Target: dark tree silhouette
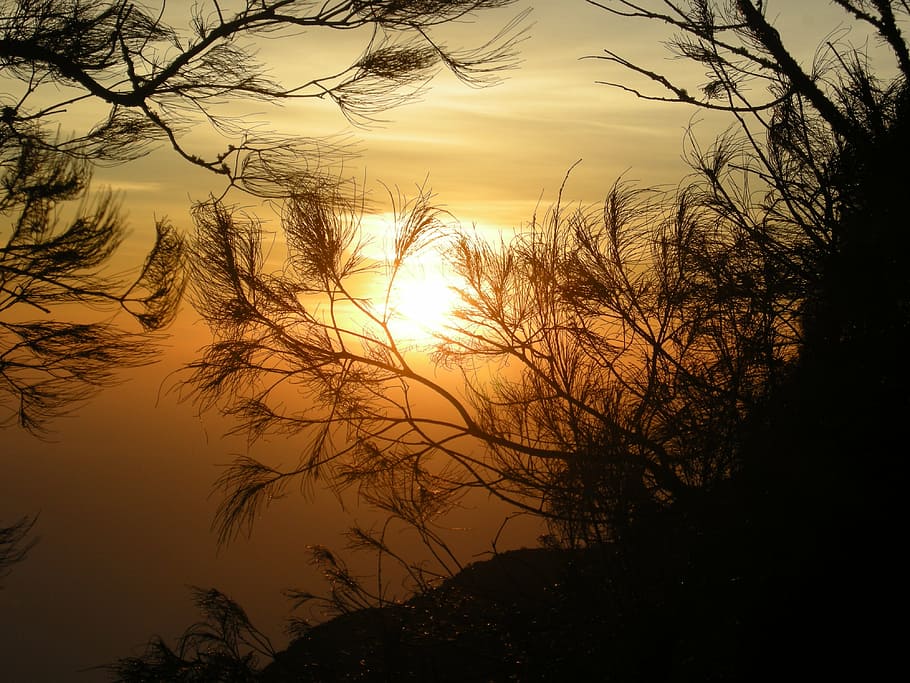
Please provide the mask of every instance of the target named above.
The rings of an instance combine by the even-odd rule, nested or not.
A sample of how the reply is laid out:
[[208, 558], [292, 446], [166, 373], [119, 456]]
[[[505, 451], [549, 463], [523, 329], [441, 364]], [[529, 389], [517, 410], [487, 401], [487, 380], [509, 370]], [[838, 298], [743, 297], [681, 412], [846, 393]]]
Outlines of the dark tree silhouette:
[[[193, 301], [220, 338], [193, 367], [193, 383], [205, 407], [219, 400], [256, 435], [269, 431], [307, 434], [311, 440], [298, 467], [285, 472], [244, 457], [218, 480], [226, 495], [219, 515], [223, 540], [252, 520], [261, 505], [282, 492], [292, 479], [326, 474], [337, 486], [357, 485], [368, 501], [421, 529], [466, 490], [478, 486], [520, 508], [551, 519], [566, 542], [612, 539], [630, 517], [726, 478], [733, 472], [735, 428], [792, 350], [794, 309], [775, 299], [769, 268], [734, 243], [735, 236], [715, 234], [692, 187], [675, 197], [616, 186], [602, 207], [565, 211], [560, 206], [514, 241], [496, 248], [467, 234], [454, 234], [423, 193], [400, 210], [391, 264], [370, 262], [359, 249], [356, 214], [350, 207], [317, 205], [310, 197], [295, 198], [284, 217], [291, 250], [285, 270], [275, 274], [263, 272], [258, 227], [214, 202], [198, 210]], [[461, 279], [460, 302], [448, 329], [437, 330], [433, 360], [452, 371], [446, 379], [420, 365], [427, 350], [413, 349], [395, 338], [396, 309], [388, 302], [409, 257], [446, 239], [446, 255]], [[356, 283], [369, 273], [383, 281], [382, 294], [368, 302]], [[306, 400], [279, 411], [287, 385], [299, 386]], [[762, 278], [760, 287], [729, 285], [730, 278]], [[426, 409], [428, 392], [446, 405]]]
[[[729, 619], [743, 656], [738, 669], [760, 678], [759, 669], [744, 662], [771, 650], [795, 662], [793, 676], [823, 677], [828, 674], [875, 678], [892, 666], [900, 649], [886, 623], [890, 602], [903, 593], [904, 579], [897, 570], [896, 541], [903, 535], [905, 462], [895, 443], [902, 443], [910, 368], [905, 350], [910, 342], [907, 212], [901, 171], [910, 157], [907, 24], [910, 8], [906, 2], [883, 0], [834, 0], [852, 31], [821, 45], [810, 67], [799, 61], [764, 15], [768, 4], [739, 0], [730, 3], [701, 1], [686, 3], [597, 2], [608, 12], [670, 27], [676, 33], [670, 45], [701, 68], [690, 84], [676, 81], [647, 65], [633, 64], [611, 51], [601, 57], [633, 72], [622, 85], [648, 99], [666, 99], [729, 113], [734, 126], [710, 148], [693, 156], [704, 207], [725, 236], [742, 235], [729, 254], [748, 268], [728, 268], [728, 259], [710, 260], [730, 291], [769, 291], [773, 310], [786, 310], [794, 343], [788, 361], [737, 429], [740, 475], [731, 484], [737, 500], [720, 507], [704, 528], [727, 528], [716, 535], [728, 549], [706, 553], [727, 575], [702, 561], [705, 571], [721, 578], [700, 601], [713, 601], [715, 613]], [[730, 592], [721, 586], [741, 580], [741, 590]]]
[[[672, 52], [701, 66], [708, 79], [684, 83], [609, 51], [598, 57], [621, 66], [641, 80], [617, 85], [646, 99], [666, 100], [729, 113], [733, 126], [708, 149], [690, 148], [700, 205], [720, 230], [713, 233], [729, 243], [731, 260], [715, 253], [708, 262], [725, 290], [763, 297], [777, 328], [792, 330], [786, 334], [798, 356], [799, 375], [810, 385], [830, 373], [824, 395], [838, 407], [819, 400], [810, 413], [830, 413], [816, 432], [831, 430], [840, 414], [873, 441], [884, 438], [888, 416], [905, 404], [898, 398], [908, 377], [904, 354], [898, 351], [906, 340], [908, 283], [901, 258], [907, 246], [900, 186], [888, 170], [905, 166], [908, 152], [906, 133], [910, 61], [902, 27], [910, 15], [905, 2], [835, 0], [862, 48], [852, 47], [846, 33], [820, 47], [810, 68], [801, 65], [766, 18], [763, 3], [744, 0], [727, 3], [700, 1], [687, 4], [611, 2], [594, 3], [612, 14], [665, 25], [676, 32], [669, 42]], [[856, 450], [868, 451], [870, 441]]]
[[106, 668], [115, 681], [229, 681], [233, 683], [259, 680], [256, 671], [261, 657], [274, 658], [275, 652], [267, 636], [257, 629], [240, 606], [224, 594], [214, 589], [204, 589], [193, 587], [194, 604], [203, 615], [203, 620], [191, 625], [179, 639], [176, 647], [172, 648], [159, 638], [151, 641], [142, 656], [124, 658]]
[[[464, 0], [411, 3], [392, 1], [311, 3], [298, 0], [192, 3], [186, 27], [170, 24], [164, 2], [158, 12], [127, 0], [88, 2], [80, 0], [14, 0], [0, 2], [0, 72], [4, 80], [0, 108], [0, 427], [14, 422], [36, 434], [44, 433], [50, 420], [70, 410], [116, 380], [116, 370], [150, 362], [155, 355], [154, 335], [174, 317], [183, 289], [183, 240], [167, 220], [156, 222], [156, 241], [137, 274], [114, 273], [110, 262], [126, 233], [126, 224], [111, 193], [89, 194], [92, 165], [125, 163], [143, 156], [161, 143], [169, 144], [181, 158], [224, 178], [231, 187], [262, 197], [283, 197], [290, 187], [317, 195], [334, 187], [336, 178], [322, 169], [346, 151], [337, 141], [267, 134], [252, 121], [237, 118], [225, 107], [244, 100], [274, 102], [305, 98], [330, 98], [353, 123], [365, 124], [387, 109], [415, 97], [440, 66], [474, 87], [489, 84], [514, 63], [515, 47], [523, 32], [520, 17], [479, 48], [454, 51], [434, 37], [437, 26], [472, 16], [475, 11], [508, 6], [513, 0]], [[333, 74], [318, 74], [287, 87], [277, 83], [255, 57], [252, 40], [269, 37], [297, 43], [301, 30], [366, 31], [365, 48], [358, 60]], [[23, 537], [30, 525], [22, 522], [2, 528], [3, 567], [24, 557]], [[231, 141], [212, 153], [197, 150], [187, 132], [202, 121]], [[107, 112], [82, 130], [74, 129], [81, 112], [96, 117], [99, 102]], [[140, 325], [131, 333], [109, 316], [124, 311]], [[86, 309], [103, 310], [109, 319], [87, 321]]]
[[[259, 225], [217, 201], [198, 207], [193, 301], [217, 335], [190, 379], [204, 407], [220, 404], [256, 436], [266, 432], [305, 434], [308, 444], [298, 466], [284, 470], [243, 457], [218, 480], [225, 497], [219, 515], [222, 540], [251, 523], [258, 510], [295, 480], [322, 476], [337, 486], [357, 485], [388, 511], [445, 509], [445, 499], [478, 487], [524, 510], [549, 518], [566, 543], [613, 539], [631, 519], [691, 497], [729, 478], [740, 466], [742, 430], [801, 354], [822, 289], [836, 279], [828, 272], [843, 250], [848, 216], [857, 209], [849, 184], [857, 171], [846, 167], [900, 117], [906, 51], [891, 11], [905, 12], [899, 3], [841, 4], [855, 23], [872, 29], [893, 52], [899, 77], [883, 84], [866, 68], [864, 54], [842, 42], [822, 46], [813, 71], [805, 72], [791, 56], [757, 4], [696, 2], [683, 7], [662, 3], [669, 15], [631, 3], [602, 4], [608, 12], [664, 23], [679, 32], [669, 45], [710, 73], [699, 99], [666, 77], [608, 52], [605, 58], [667, 89], [666, 97], [623, 84], [645, 98], [665, 99], [728, 112], [735, 126], [706, 150], [691, 136], [689, 153], [694, 175], [672, 192], [643, 191], [617, 184], [601, 207], [570, 209], [561, 202], [512, 242], [494, 246], [452, 226], [423, 193], [398, 205], [392, 256], [383, 264], [364, 256], [358, 204], [345, 195], [298, 193], [287, 204], [283, 222], [290, 254], [282, 272], [264, 272]], [[437, 331], [432, 361], [454, 371], [449, 381], [426, 369], [417, 352], [395, 337], [393, 291], [406, 261], [434, 245], [442, 247], [461, 279], [459, 308], [447, 329]], [[358, 286], [366, 275], [382, 279], [381, 293], [370, 300]], [[301, 392], [302, 401], [285, 402], [286, 391]], [[429, 394], [446, 408], [427, 410]]]
[[[478, 488], [548, 520], [559, 544], [595, 547], [592, 575], [559, 593], [555, 603], [579, 600], [569, 618], [599, 612], [590, 622], [560, 626], [521, 654], [553, 654], [573, 672], [618, 680], [750, 680], [785, 664], [795, 675], [809, 678], [836, 671], [867, 678], [901, 647], [884, 614], [902, 588], [898, 550], [903, 518], [900, 427], [907, 411], [908, 280], [905, 187], [899, 172], [910, 156], [907, 47], [900, 29], [910, 13], [906, 2], [835, 0], [854, 27], [874, 35], [893, 59], [889, 68], [841, 39], [822, 45], [811, 70], [795, 59], [757, 1], [593, 2], [611, 14], [667, 26], [671, 49], [700, 68], [689, 85], [609, 51], [600, 57], [627, 70], [619, 86], [642, 97], [726, 112], [733, 126], [705, 149], [692, 134], [687, 147], [693, 173], [673, 191], [642, 190], [617, 183], [601, 206], [573, 208], [561, 200], [513, 240], [494, 245], [459, 228], [433, 205], [428, 192], [398, 202], [388, 263], [368, 259], [360, 228], [361, 204], [348, 192], [291, 195], [283, 216], [289, 256], [279, 272], [266, 271], [258, 222], [217, 200], [198, 206], [192, 296], [217, 338], [192, 368], [191, 385], [202, 404], [234, 415], [253, 437], [267, 433], [302, 434], [307, 443], [298, 466], [285, 469], [243, 457], [218, 481], [224, 495], [219, 517], [222, 540], [251, 525], [258, 511], [292, 484], [321, 477], [335, 486], [356, 486], [367, 500], [425, 534], [430, 548], [445, 552], [432, 523], [460, 494]], [[459, 276], [460, 306], [428, 350], [396, 337], [394, 290], [409, 260], [430, 248], [441, 248]], [[360, 587], [341, 562], [319, 550], [337, 589], [331, 599], [342, 612], [383, 600]], [[360, 542], [388, 554], [384, 530], [360, 533]], [[368, 276], [382, 283], [378, 290], [363, 287]]]
[[[50, 420], [114, 379], [114, 369], [148, 362], [153, 352], [146, 333], [161, 329], [172, 317], [182, 290], [182, 241], [167, 221], [158, 221], [156, 242], [135, 280], [110, 274], [109, 261], [126, 231], [112, 196], [86, 201], [92, 164], [120, 164], [143, 156], [160, 143], [169, 143], [180, 157], [225, 179], [228, 185], [262, 197], [281, 197], [290, 190], [332, 194], [338, 178], [324, 169], [346, 151], [338, 141], [276, 136], [225, 108], [243, 100], [272, 102], [315, 97], [332, 99], [352, 122], [367, 123], [385, 109], [413, 98], [441, 65], [470, 85], [487, 85], [514, 62], [514, 47], [521, 37], [520, 17], [480, 48], [452, 51], [433, 36], [437, 26], [467, 17], [475, 11], [507, 6], [512, 0], [468, 0], [442, 3], [358, 2], [309, 3], [291, 0], [197, 3], [188, 8], [187, 26], [168, 23], [170, 11], [154, 11], [125, 0], [102, 2], [17, 0], [0, 4], [0, 68], [5, 80], [0, 102], [0, 162], [4, 183], [0, 209], [8, 218], [0, 232], [5, 242], [0, 253], [0, 374], [5, 423], [13, 420], [36, 433]], [[288, 87], [277, 83], [255, 57], [252, 40], [277, 37], [291, 43], [303, 29], [333, 31], [366, 30], [364, 54], [335, 74], [318, 74]], [[112, 323], [62, 323], [60, 305], [73, 303], [124, 310], [139, 321], [142, 331], [130, 333]], [[221, 150], [204, 152], [188, 131], [202, 121], [229, 140]], [[97, 118], [82, 130], [74, 129], [80, 113]], [[27, 319], [25, 311], [44, 315], [40, 323]], [[107, 113], [97, 119], [99, 103]]]
[[[16, 423], [34, 433], [41, 433], [52, 418], [65, 413], [91, 396], [94, 391], [115, 381], [117, 369], [150, 362], [156, 351], [149, 334], [166, 327], [176, 311], [183, 284], [181, 269], [183, 242], [165, 220], [158, 223], [156, 241], [139, 272], [131, 278], [112, 272], [108, 263], [127, 231], [113, 196], [104, 193], [91, 202], [87, 197], [89, 174], [84, 164], [40, 145], [39, 140], [5, 137], [1, 138], [3, 191], [0, 208], [7, 220], [3, 230], [8, 235], [0, 250], [0, 403], [0, 424]], [[77, 322], [81, 314], [65, 307], [72, 304], [109, 311], [123, 311], [140, 323], [136, 332], [127, 331], [110, 320]]]

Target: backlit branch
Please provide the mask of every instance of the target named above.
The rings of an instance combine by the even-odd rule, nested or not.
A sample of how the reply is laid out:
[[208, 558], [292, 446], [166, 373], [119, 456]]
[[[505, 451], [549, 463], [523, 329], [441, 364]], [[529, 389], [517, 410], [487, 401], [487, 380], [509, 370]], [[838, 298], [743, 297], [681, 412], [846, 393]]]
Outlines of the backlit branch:
[[[0, 246], [0, 418], [2, 426], [14, 422], [33, 432], [42, 433], [50, 419], [66, 413], [92, 396], [100, 388], [117, 382], [117, 370], [152, 362], [156, 351], [154, 333], [171, 323], [183, 290], [183, 241], [167, 221], [157, 222], [155, 241], [139, 272], [129, 275], [110, 273], [109, 262], [124, 237], [126, 225], [112, 196], [103, 194], [92, 203], [85, 200], [89, 178], [87, 168], [47, 146], [27, 144], [0, 138], [0, 150], [9, 155], [1, 167], [4, 191], [0, 197], [0, 208], [7, 219], [0, 232], [7, 235]], [[140, 328], [133, 333], [109, 320], [97, 322], [64, 321], [55, 317], [63, 304], [77, 304], [112, 315], [122, 311], [137, 322]], [[64, 220], [65, 209], [77, 201], [81, 204]]]
[[[396, 1], [313, 3], [296, 0], [246, 0], [230, 3], [198, 3], [191, 10], [191, 31], [166, 23], [164, 7], [157, 13], [125, 0], [96, 3], [33, 2], [7, 0], [0, 12], [0, 69], [19, 83], [20, 93], [4, 97], [2, 122], [16, 136], [39, 120], [46, 125], [81, 101], [92, 100], [107, 105], [109, 114], [86, 131], [65, 136], [54, 148], [77, 157], [115, 164], [137, 158], [164, 140], [185, 160], [225, 178], [230, 185], [258, 195], [272, 196], [289, 191], [289, 163], [295, 180], [318, 184], [327, 178], [311, 164], [316, 160], [312, 150], [319, 148], [321, 164], [332, 166], [340, 149], [331, 143], [261, 135], [253, 122], [233, 120], [222, 113], [226, 104], [248, 101], [278, 102], [295, 99], [330, 98], [348, 119], [361, 125], [418, 95], [440, 66], [473, 86], [491, 83], [516, 62], [516, 47], [524, 33], [522, 15], [482, 46], [464, 51], [446, 48], [434, 35], [443, 24], [472, 17], [475, 12], [506, 7], [514, 0], [460, 0], [455, 2], [401, 3]], [[300, 29], [323, 32], [364, 30], [372, 33], [360, 58], [332, 74], [316, 74], [293, 85], [280, 84], [256, 58], [251, 41], [263, 36], [298, 45]], [[202, 119], [232, 140], [224, 150], [212, 153], [199, 151], [188, 131]], [[75, 93], [47, 106], [45, 96], [58, 97], [60, 92]]]

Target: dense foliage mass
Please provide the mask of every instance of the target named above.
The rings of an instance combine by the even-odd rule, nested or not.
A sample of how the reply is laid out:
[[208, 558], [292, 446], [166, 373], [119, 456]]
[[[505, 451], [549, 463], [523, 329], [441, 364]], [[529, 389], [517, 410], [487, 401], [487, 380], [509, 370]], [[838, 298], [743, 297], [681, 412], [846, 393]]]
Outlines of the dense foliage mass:
[[[549, 606], [491, 636], [503, 649], [498, 665], [529, 679], [554, 673], [546, 666], [522, 668], [541, 651], [575, 674], [596, 669], [605, 680], [738, 679], [766, 675], [785, 663], [796, 676], [839, 670], [865, 675], [883, 666], [895, 642], [879, 624], [892, 588], [900, 504], [896, 428], [906, 410], [908, 276], [900, 168], [907, 158], [908, 48], [901, 32], [909, 13], [905, 2], [836, 0], [859, 35], [877, 39], [875, 56], [841, 41], [823, 45], [810, 69], [795, 59], [758, 2], [694, 0], [688, 4], [595, 2], [610, 14], [669, 26], [671, 51], [703, 67], [708, 80], [686, 84], [607, 50], [600, 58], [629, 70], [620, 87], [641, 97], [727, 112], [733, 125], [711, 145], [702, 148], [693, 132], [688, 151], [694, 173], [669, 194], [616, 184], [602, 206], [570, 210], [562, 202], [513, 241], [495, 246], [452, 228], [424, 196], [401, 203], [390, 264], [372, 264], [360, 250], [358, 203], [346, 195], [294, 195], [284, 216], [290, 256], [281, 273], [264, 272], [258, 225], [217, 202], [199, 208], [194, 296], [219, 338], [194, 367], [193, 383], [205, 405], [219, 404], [257, 434], [272, 431], [307, 435], [309, 446], [297, 467], [287, 471], [245, 458], [223, 475], [222, 534], [229, 538], [294, 479], [326, 475], [338, 486], [355, 485], [368, 500], [421, 532], [430, 548], [445, 549], [432, 523], [461, 492], [477, 487], [549, 521], [555, 545], [587, 549], [556, 584], [539, 585], [541, 603], [557, 583], [557, 605], [584, 593], [587, 608], [560, 614], [565, 631], [543, 626]], [[439, 240], [461, 277], [459, 307], [450, 327], [437, 333], [433, 359], [458, 377], [451, 386], [419, 368], [413, 348], [395, 338], [395, 308], [364, 300], [355, 284], [364, 273], [384, 274], [387, 303], [404, 263]], [[411, 664], [464, 631], [422, 639], [426, 622], [385, 609], [357, 666], [339, 665], [331, 674], [352, 678], [391, 675], [420, 680]], [[315, 671], [324, 632], [319, 627], [293, 647], [306, 654], [291, 677]], [[465, 604], [445, 591], [434, 591], [432, 621], [451, 619]], [[285, 385], [301, 387], [311, 401], [290, 412], [277, 400]], [[346, 587], [337, 603], [356, 592], [352, 578], [333, 564], [329, 575]], [[392, 555], [384, 536], [359, 530], [361, 543]], [[419, 410], [428, 391], [449, 407], [441, 416]], [[475, 675], [454, 659], [439, 680]], [[500, 614], [495, 597], [486, 596], [481, 613]], [[369, 629], [366, 615], [349, 633]]]
[[[260, 249], [262, 234], [257, 221], [215, 200], [198, 208], [193, 300], [218, 337], [194, 367], [190, 385], [204, 406], [220, 405], [257, 436], [271, 431], [306, 438], [302, 461], [289, 471], [244, 457], [224, 474], [220, 532], [228, 539], [292, 481], [324, 476], [337, 486], [354, 486], [387, 511], [420, 529], [468, 488], [478, 488], [549, 521], [560, 544], [581, 545], [615, 539], [632, 520], [696, 497], [734, 476], [747, 459], [744, 435], [795, 370], [818, 350], [843, 344], [870, 301], [884, 308], [876, 325], [898, 315], [899, 283], [880, 283], [880, 259], [867, 250], [902, 244], [889, 218], [872, 227], [865, 218], [890, 206], [876, 175], [899, 159], [907, 50], [897, 22], [905, 11], [900, 3], [840, 3], [859, 31], [872, 31], [892, 56], [891, 75], [880, 78], [867, 65], [871, 59], [845, 42], [824, 45], [810, 71], [797, 64], [758, 4], [697, 2], [648, 8], [631, 2], [601, 3], [607, 13], [671, 25], [671, 50], [708, 70], [708, 82], [684, 85], [608, 51], [601, 57], [632, 72], [624, 88], [645, 97], [727, 112], [733, 125], [709, 147], [700, 147], [694, 131], [687, 152], [694, 173], [671, 193], [616, 184], [601, 206], [575, 209], [561, 203], [511, 241], [497, 245], [460, 230], [435, 209], [427, 193], [398, 201], [387, 263], [367, 258], [361, 224], [362, 199], [343, 193], [294, 192], [284, 207], [288, 260], [280, 272], [267, 272]], [[436, 246], [457, 272], [459, 304], [447, 327], [436, 331], [431, 360], [450, 375], [425, 371], [419, 352], [396, 334], [395, 286], [408, 262]], [[366, 276], [381, 280], [380, 295], [366, 298], [361, 287]], [[664, 92], [648, 93], [648, 82]]]

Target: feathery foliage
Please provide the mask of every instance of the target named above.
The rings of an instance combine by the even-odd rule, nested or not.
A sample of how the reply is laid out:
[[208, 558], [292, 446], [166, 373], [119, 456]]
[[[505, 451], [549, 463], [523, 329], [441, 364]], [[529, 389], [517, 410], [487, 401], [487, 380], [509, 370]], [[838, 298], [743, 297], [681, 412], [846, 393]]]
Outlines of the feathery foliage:
[[141, 656], [122, 658], [107, 668], [113, 681], [158, 681], [191, 682], [216, 681], [226, 683], [251, 682], [257, 680], [260, 657], [272, 658], [275, 652], [268, 638], [252, 624], [244, 611], [236, 602], [217, 590], [192, 587], [194, 602], [204, 619], [188, 627], [172, 648], [160, 638], [154, 638], [147, 644], [145, 653]]
[[[115, 199], [107, 192], [89, 200], [89, 170], [84, 164], [42, 144], [39, 138], [20, 139], [0, 134], [2, 189], [0, 213], [4, 218], [0, 233], [5, 239], [0, 245], [0, 409], [0, 426], [14, 422], [39, 435], [53, 418], [72, 410], [99, 389], [117, 381], [117, 370], [152, 362], [156, 352], [152, 334], [168, 325], [175, 314], [184, 287], [182, 273], [183, 241], [167, 221], [157, 222], [155, 242], [138, 272], [118, 275], [109, 265], [127, 230]], [[126, 315], [137, 322], [135, 332], [123, 328], [112, 319], [82, 323], [71, 305]]]
[[[290, 186], [316, 188], [332, 180], [321, 168], [346, 155], [346, 148], [336, 140], [284, 136], [266, 132], [255, 121], [232, 114], [228, 106], [246, 102], [280, 102], [317, 98], [333, 101], [350, 121], [360, 126], [376, 119], [383, 112], [417, 97], [439, 68], [446, 68], [464, 82], [477, 87], [494, 83], [515, 64], [516, 46], [523, 34], [523, 17], [517, 17], [487, 43], [464, 50], [449, 48], [433, 35], [442, 24], [470, 18], [476, 12], [509, 6], [514, 0], [459, 0], [443, 2], [353, 1], [314, 3], [301, 0], [242, 0], [153, 8], [125, 0], [87, 3], [83, 0], [5, 0], [0, 6], [0, 66], [11, 90], [1, 100], [3, 126], [13, 136], [30, 135], [35, 124], [52, 125], [85, 101], [103, 105], [107, 113], [83, 131], [46, 144], [64, 154], [101, 163], [120, 163], [141, 157], [160, 144], [169, 144], [180, 157], [225, 179], [229, 185], [263, 197], [283, 196]], [[256, 56], [254, 42], [265, 37], [299, 45], [301, 32], [359, 32], [365, 36], [363, 55], [334, 73], [304, 74], [296, 84], [282, 85]], [[189, 133], [197, 123], [205, 123], [231, 142], [212, 152]]]
[[[691, 135], [687, 152], [694, 172], [673, 191], [642, 190], [617, 182], [601, 206], [573, 208], [561, 201], [512, 240], [495, 245], [434, 217], [428, 193], [421, 193], [396, 216], [397, 240], [385, 266], [365, 258], [357, 201], [324, 194], [292, 198], [283, 220], [290, 253], [282, 272], [266, 272], [256, 250], [262, 238], [254, 221], [234, 228], [231, 209], [215, 201], [198, 214], [193, 298], [219, 336], [193, 368], [190, 382], [199, 400], [239, 417], [254, 436], [270, 431], [305, 436], [307, 444], [297, 468], [259, 470], [245, 460], [225, 472], [219, 524], [223, 540], [232, 537], [293, 478], [306, 481], [326, 474], [333, 485], [386, 486], [388, 500], [410, 497], [409, 486], [384, 474], [387, 463], [404, 463], [435, 478], [425, 489], [441, 500], [476, 487], [519, 508], [543, 516], [569, 545], [616, 539], [632, 520], [688, 499], [730, 478], [742, 464], [742, 431], [801, 356], [817, 306], [846, 240], [847, 217], [858, 211], [847, 165], [879, 143], [902, 116], [904, 51], [887, 8], [905, 12], [899, 4], [881, 2], [876, 16], [844, 2], [851, 17], [891, 46], [899, 76], [892, 82], [877, 81], [862, 53], [839, 42], [823, 47], [817, 70], [806, 74], [788, 55], [757, 4], [698, 1], [685, 6], [667, 5], [669, 15], [632, 3], [602, 3], [610, 13], [663, 22], [680, 33], [670, 48], [711, 71], [705, 98], [696, 100], [666, 78], [608, 52], [604, 58], [670, 90], [669, 99], [728, 112], [734, 125], [706, 149]], [[447, 375], [425, 370], [416, 352], [396, 337], [388, 300], [402, 265], [420, 242], [435, 243], [458, 276], [459, 305], [445, 328], [437, 330], [431, 358]], [[379, 282], [371, 301], [358, 287], [370, 272]], [[282, 400], [299, 391], [299, 401]]]

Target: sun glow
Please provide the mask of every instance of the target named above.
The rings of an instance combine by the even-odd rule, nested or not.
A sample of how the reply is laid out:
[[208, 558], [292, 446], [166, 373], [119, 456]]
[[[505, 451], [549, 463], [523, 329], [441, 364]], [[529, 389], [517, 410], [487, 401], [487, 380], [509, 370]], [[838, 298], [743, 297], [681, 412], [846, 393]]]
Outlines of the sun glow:
[[454, 324], [452, 314], [459, 301], [456, 276], [446, 269], [440, 256], [423, 257], [416, 263], [406, 265], [399, 270], [392, 285], [386, 311], [389, 329], [397, 343], [416, 345], [429, 345]]
[[391, 212], [363, 215], [360, 225], [365, 239], [361, 246], [363, 256], [380, 265], [368, 287], [372, 321], [384, 325], [400, 349], [431, 347], [456, 326], [454, 312], [461, 301], [459, 291], [464, 285], [462, 278], [456, 273], [446, 254], [447, 247], [451, 246], [451, 234], [445, 234], [445, 230], [403, 255], [402, 261], [395, 266], [397, 258], [395, 244], [396, 224], [402, 217]]

